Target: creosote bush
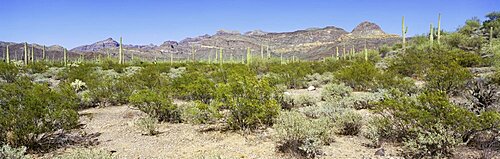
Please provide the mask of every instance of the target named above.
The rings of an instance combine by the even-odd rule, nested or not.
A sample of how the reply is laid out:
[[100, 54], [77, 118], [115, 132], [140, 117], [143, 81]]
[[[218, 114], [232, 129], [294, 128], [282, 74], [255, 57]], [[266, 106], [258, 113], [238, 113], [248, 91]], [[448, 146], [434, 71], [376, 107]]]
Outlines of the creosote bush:
[[39, 135], [53, 132], [60, 129], [70, 129], [76, 127], [78, 120], [78, 115], [76, 111], [77, 105], [76, 95], [69, 85], [61, 84], [61, 87], [57, 89], [52, 89], [45, 85], [35, 84], [25, 78], [21, 78], [11, 83], [0, 84], [0, 114], [2, 114], [0, 118], [0, 144], [8, 144], [15, 147], [22, 146], [26, 146], [29, 148], [37, 148], [37, 142]]
[[321, 146], [329, 143], [333, 141], [333, 136], [329, 124], [329, 119], [324, 118], [316, 119], [309, 119], [298, 112], [292, 111], [284, 111], [277, 117], [276, 122], [273, 127], [276, 131], [276, 139], [279, 144], [278, 148], [281, 152], [295, 154], [303, 157], [312, 158], [319, 156], [321, 153]]
[[135, 122], [135, 124], [143, 133], [144, 131], [144, 135], [156, 135], [158, 132], [157, 127], [158, 121], [159, 120], [154, 118], [148, 117], [144, 117], [139, 119]]
[[140, 90], [132, 94], [129, 98], [130, 103], [135, 107], [151, 116], [151, 117], [156, 118], [160, 121], [165, 121], [176, 122], [180, 120], [179, 113], [177, 109], [177, 106], [173, 104], [171, 98], [167, 95], [165, 93], [153, 91], [153, 90], [146, 89], [144, 90]]
[[337, 133], [343, 135], [356, 135], [360, 132], [362, 125], [363, 127], [362, 119], [363, 119], [361, 115], [351, 110], [347, 110], [340, 115], [335, 116], [333, 120], [334, 120], [335, 126], [337, 130]]
[[352, 92], [352, 88], [342, 83], [340, 84], [335, 84], [331, 83], [324, 86], [322, 91], [321, 94], [323, 100], [329, 101], [333, 101], [346, 97], [350, 96], [351, 92]]
[[3, 159], [30, 159], [30, 157], [26, 155], [25, 155], [27, 148], [23, 146], [22, 146], [18, 148], [14, 148], [9, 145], [3, 145], [0, 149], [0, 158]]

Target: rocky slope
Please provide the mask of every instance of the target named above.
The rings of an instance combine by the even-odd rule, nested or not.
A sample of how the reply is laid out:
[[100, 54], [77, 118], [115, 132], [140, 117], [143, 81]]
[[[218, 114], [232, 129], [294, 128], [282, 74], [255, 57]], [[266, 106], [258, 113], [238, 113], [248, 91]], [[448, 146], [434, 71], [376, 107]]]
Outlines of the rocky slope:
[[[348, 32], [343, 29], [331, 26], [323, 28], [316, 28], [301, 30], [290, 32], [272, 33], [259, 30], [252, 31], [242, 34], [237, 31], [220, 30], [215, 35], [204, 35], [191, 38], [187, 38], [179, 42], [173, 41], [166, 41], [160, 45], [123, 45], [126, 60], [133, 56], [148, 60], [158, 59], [159, 60], [169, 60], [171, 54], [176, 60], [194, 58], [198, 60], [214, 59], [216, 53], [222, 49], [224, 58], [237, 60], [246, 56], [247, 48], [250, 48], [253, 56], [267, 56], [268, 52], [272, 57], [279, 57], [282, 53], [285, 58], [293, 56], [303, 59], [319, 59], [323, 57], [328, 57], [335, 53], [336, 48], [339, 47], [341, 55], [344, 47], [349, 48], [353, 47], [358, 51], [362, 50], [365, 45], [369, 48], [376, 48], [383, 45], [396, 43], [399, 40], [397, 35], [386, 34], [377, 24], [369, 22], [363, 22], [350, 32]], [[74, 48], [70, 50], [70, 54], [74, 56], [78, 56], [82, 54], [90, 58], [99, 54], [115, 56], [118, 54], [119, 43], [111, 38], [88, 45], [85, 45]], [[0, 43], [0, 54], [4, 52], [6, 43]], [[22, 49], [22, 44], [16, 44], [10, 48], [18, 49]], [[54, 49], [55, 54], [59, 54], [61, 49]], [[39, 48], [35, 44], [35, 54]]]

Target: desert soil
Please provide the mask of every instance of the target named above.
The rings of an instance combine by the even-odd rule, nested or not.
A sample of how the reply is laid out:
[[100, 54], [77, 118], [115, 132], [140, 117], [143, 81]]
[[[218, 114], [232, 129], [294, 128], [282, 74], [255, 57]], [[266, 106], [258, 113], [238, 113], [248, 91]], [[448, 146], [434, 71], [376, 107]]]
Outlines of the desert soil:
[[[122, 159], [177, 158], [274, 158], [293, 158], [276, 151], [276, 142], [273, 141], [273, 136], [274, 130], [270, 128], [256, 132], [224, 131], [213, 130], [205, 131], [209, 127], [214, 125], [196, 125], [180, 123], [162, 123], [158, 125], [160, 134], [153, 136], [142, 135], [142, 133], [134, 124], [137, 119], [145, 116], [145, 114], [129, 106], [113, 106], [102, 108], [91, 108], [78, 112], [82, 115], [80, 119], [83, 125], [82, 131], [88, 134], [93, 133], [102, 133], [98, 138], [99, 144], [90, 148], [113, 152], [116, 157]], [[363, 146], [369, 141], [361, 137], [355, 136], [336, 136], [335, 141], [328, 146], [323, 147], [324, 155], [320, 158], [382, 158], [375, 155], [376, 149]], [[397, 148], [388, 145], [384, 147], [386, 156], [391, 156], [397, 153]], [[56, 153], [63, 153], [79, 147], [71, 147], [64, 150], [60, 150]]]

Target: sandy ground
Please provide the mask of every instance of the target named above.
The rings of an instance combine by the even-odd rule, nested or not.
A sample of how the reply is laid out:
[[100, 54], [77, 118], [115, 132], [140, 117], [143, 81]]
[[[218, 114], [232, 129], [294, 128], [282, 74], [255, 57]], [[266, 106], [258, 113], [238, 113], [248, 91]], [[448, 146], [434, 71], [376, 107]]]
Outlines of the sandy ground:
[[[82, 130], [87, 133], [102, 133], [98, 138], [99, 144], [91, 148], [113, 152], [116, 157], [122, 159], [179, 158], [276, 158], [292, 158], [289, 156], [276, 151], [276, 142], [273, 141], [273, 129], [270, 128], [256, 132], [226, 131], [202, 131], [209, 127], [214, 125], [195, 125], [179, 123], [163, 123], [159, 124], [159, 134], [155, 136], [150, 136], [142, 135], [142, 132], [134, 124], [136, 120], [146, 115], [135, 109], [128, 106], [111, 106], [111, 107], [87, 109], [79, 112], [82, 115], [80, 119], [81, 123], [85, 125]], [[323, 147], [324, 155], [320, 158], [391, 158], [389, 157], [379, 157], [374, 155], [378, 149], [370, 148], [363, 145], [369, 141], [359, 136], [336, 136], [335, 141], [328, 146]], [[389, 146], [384, 146], [386, 155], [393, 155], [397, 154], [396, 148]], [[58, 153], [70, 151], [77, 147], [72, 147], [65, 150], [59, 150]], [[311, 92], [305, 92], [301, 91], [293, 93], [311, 93], [316, 94], [318, 90]]]

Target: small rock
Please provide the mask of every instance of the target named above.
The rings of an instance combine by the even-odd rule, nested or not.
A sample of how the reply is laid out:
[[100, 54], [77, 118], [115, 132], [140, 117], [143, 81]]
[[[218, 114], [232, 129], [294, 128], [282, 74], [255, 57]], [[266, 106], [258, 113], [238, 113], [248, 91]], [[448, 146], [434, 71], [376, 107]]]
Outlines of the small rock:
[[313, 86], [310, 86], [306, 89], [309, 91], [313, 91], [317, 89]]
[[375, 155], [380, 156], [385, 156], [385, 150], [382, 148], [378, 150], [375, 152]]

